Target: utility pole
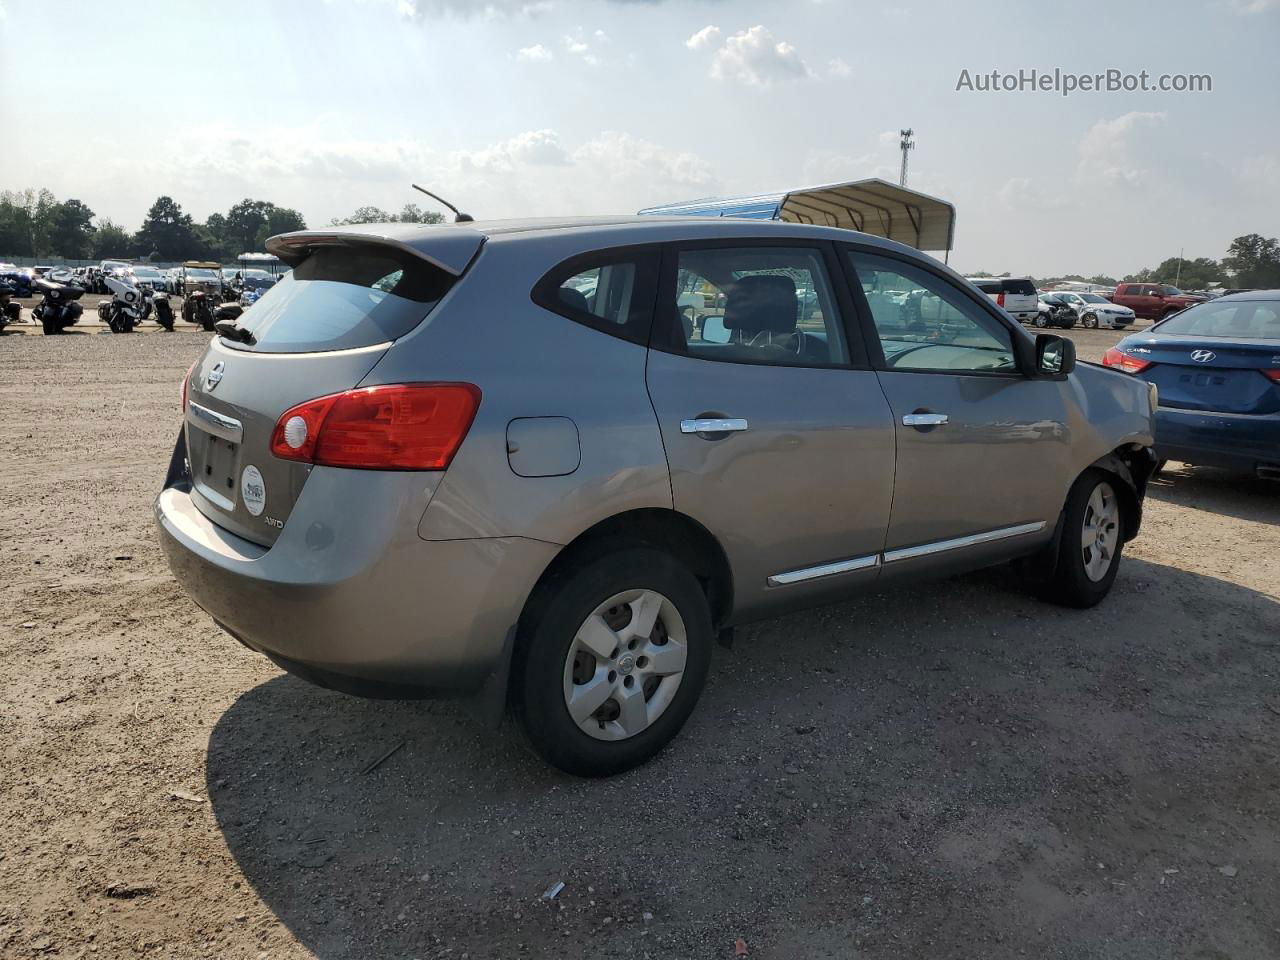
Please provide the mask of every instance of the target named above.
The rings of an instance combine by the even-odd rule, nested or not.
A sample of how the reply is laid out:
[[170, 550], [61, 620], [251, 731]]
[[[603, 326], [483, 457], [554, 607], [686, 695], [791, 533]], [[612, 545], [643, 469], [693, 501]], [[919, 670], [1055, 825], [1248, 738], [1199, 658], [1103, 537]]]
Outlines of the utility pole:
[[907, 180], [908, 158], [908, 152], [915, 147], [915, 143], [911, 138], [914, 132], [912, 128], [900, 129], [900, 147], [902, 155], [900, 178], [900, 185], [905, 187]]
[[1180, 287], [1180, 275], [1181, 265], [1185, 248], [1180, 248], [1177, 268], [1176, 272], [1175, 287]]

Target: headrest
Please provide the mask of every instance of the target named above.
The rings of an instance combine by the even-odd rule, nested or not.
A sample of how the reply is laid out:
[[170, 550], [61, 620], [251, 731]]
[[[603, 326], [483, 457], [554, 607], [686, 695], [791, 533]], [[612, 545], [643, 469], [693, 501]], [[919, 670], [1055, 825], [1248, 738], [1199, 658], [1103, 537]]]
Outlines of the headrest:
[[579, 290], [568, 287], [561, 287], [558, 292], [560, 301], [565, 305], [575, 310], [585, 313], [591, 313], [590, 305], [586, 296]]
[[790, 277], [775, 275], [754, 275], [741, 278], [734, 283], [727, 295], [723, 323], [725, 328], [751, 334], [762, 332], [788, 334], [795, 331], [798, 317], [798, 306], [795, 283]]

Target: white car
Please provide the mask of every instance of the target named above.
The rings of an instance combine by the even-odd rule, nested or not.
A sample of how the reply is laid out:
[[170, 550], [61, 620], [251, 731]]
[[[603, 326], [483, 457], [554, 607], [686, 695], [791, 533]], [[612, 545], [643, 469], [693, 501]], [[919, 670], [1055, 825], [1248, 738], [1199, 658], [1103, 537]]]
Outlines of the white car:
[[[1075, 311], [1082, 327], [1093, 328], [1122, 329], [1134, 323], [1136, 319], [1134, 311], [1130, 308], [1118, 305], [1095, 293], [1080, 293], [1069, 291], [1054, 291], [1053, 294], [1071, 306]], [[1048, 294], [1040, 294], [1041, 299]]]
[[1037, 290], [1031, 278], [992, 277], [971, 277], [967, 280], [975, 285], [993, 301], [1021, 323], [1034, 322], [1038, 314]]

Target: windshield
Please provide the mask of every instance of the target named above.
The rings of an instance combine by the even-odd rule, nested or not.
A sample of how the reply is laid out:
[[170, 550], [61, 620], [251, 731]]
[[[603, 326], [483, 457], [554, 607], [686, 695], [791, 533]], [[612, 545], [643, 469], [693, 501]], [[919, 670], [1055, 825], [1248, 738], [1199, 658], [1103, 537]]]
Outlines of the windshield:
[[1227, 338], [1280, 340], [1280, 300], [1227, 302], [1213, 301], [1193, 306], [1156, 325], [1153, 330], [1166, 334]]
[[187, 269], [186, 274], [189, 278], [198, 279], [220, 279], [218, 274], [211, 270], [195, 268], [196, 269]]
[[162, 274], [157, 269], [146, 267], [134, 267], [133, 272], [137, 277], [147, 279], [154, 279], [161, 278]]
[[[252, 334], [254, 342], [247, 348], [262, 352], [291, 353], [340, 350], [386, 343], [404, 336], [419, 324], [451, 286], [455, 277], [408, 253], [376, 247], [352, 248], [320, 248], [267, 290], [239, 319], [238, 326]], [[227, 341], [230, 346], [244, 348], [240, 342]]]
[[1089, 293], [1080, 295], [1084, 301], [1091, 303], [1109, 303], [1110, 301], [1100, 295]]
[[1184, 295], [1181, 290], [1173, 286], [1165, 284], [1160, 287], [1162, 295], [1167, 296], [1180, 296]]

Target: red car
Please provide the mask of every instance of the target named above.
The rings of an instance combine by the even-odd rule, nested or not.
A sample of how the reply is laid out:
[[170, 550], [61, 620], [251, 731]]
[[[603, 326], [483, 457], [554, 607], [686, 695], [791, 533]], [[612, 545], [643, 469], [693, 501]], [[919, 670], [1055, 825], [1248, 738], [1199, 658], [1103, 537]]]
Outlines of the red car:
[[1128, 282], [1118, 284], [1115, 292], [1110, 298], [1115, 304], [1131, 308], [1137, 317], [1157, 321], [1197, 303], [1205, 302], [1206, 298], [1184, 293], [1172, 285], [1157, 283], [1139, 283]]

